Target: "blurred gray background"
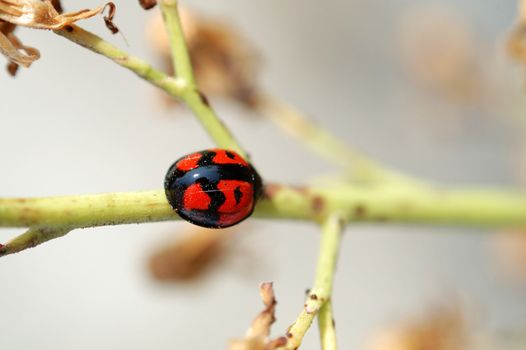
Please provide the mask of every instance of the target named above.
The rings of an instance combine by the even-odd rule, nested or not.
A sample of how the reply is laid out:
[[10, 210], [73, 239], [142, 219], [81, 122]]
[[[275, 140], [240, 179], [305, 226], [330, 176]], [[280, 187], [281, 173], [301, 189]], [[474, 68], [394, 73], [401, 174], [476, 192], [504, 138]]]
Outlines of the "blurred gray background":
[[[317, 123], [386, 164], [441, 183], [461, 185], [483, 184], [523, 186], [524, 182], [524, 70], [505, 56], [503, 40], [516, 19], [516, 2], [499, 0], [397, 1], [268, 1], [183, 1], [186, 5], [234, 25], [259, 49], [265, 66], [260, 77], [266, 90], [299, 107]], [[146, 262], [153, 249], [177, 238], [182, 222], [97, 228], [77, 231], [32, 250], [0, 259], [0, 333], [2, 349], [222, 349], [230, 338], [241, 337], [261, 306], [257, 288], [260, 281], [274, 281], [278, 302], [275, 336], [283, 333], [302, 308], [305, 289], [313, 282], [319, 236], [316, 226], [307, 223], [249, 220], [240, 227], [247, 230], [229, 258], [202, 280], [193, 284], [158, 284], [149, 275]], [[13, 79], [2, 73], [0, 113], [0, 196], [43, 196], [160, 189], [166, 168], [184, 153], [213, 146], [209, 138], [188, 112], [163, 108], [155, 89], [125, 70], [50, 32], [21, 29], [17, 32], [25, 44], [41, 49], [42, 59]], [[404, 319], [424, 314], [435, 305], [458, 303], [470, 321], [472, 332], [490, 337], [526, 328], [526, 287], [501, 277], [492, 252], [494, 236], [487, 230], [395, 226], [352, 225], [344, 236], [333, 298], [340, 349], [362, 349], [381, 330]], [[265, 179], [289, 183], [304, 183], [314, 177], [339, 170], [315, 156], [264, 119], [226, 103], [219, 103], [216, 110], [252, 155]], [[128, 48], [120, 35], [110, 36], [99, 17], [80, 23], [113, 43], [152, 62], [159, 62], [147, 42], [144, 25], [153, 13], [143, 11], [135, 1], [118, 1], [116, 22], [130, 43]], [[318, 330], [314, 326], [306, 337], [304, 349], [318, 349]], [[64, 1], [67, 10], [100, 5], [98, 1]], [[0, 241], [6, 241], [21, 230], [1, 229]]]

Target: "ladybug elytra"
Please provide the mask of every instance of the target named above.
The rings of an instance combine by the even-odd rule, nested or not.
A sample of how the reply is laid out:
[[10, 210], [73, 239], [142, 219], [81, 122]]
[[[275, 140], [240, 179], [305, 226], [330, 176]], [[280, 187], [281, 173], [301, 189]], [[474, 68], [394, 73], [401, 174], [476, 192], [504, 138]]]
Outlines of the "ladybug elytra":
[[222, 149], [209, 149], [184, 156], [176, 161], [169, 169], [166, 175], [164, 184], [166, 196], [171, 206], [183, 219], [196, 225], [211, 228], [224, 228], [237, 224], [252, 214], [256, 202], [262, 192], [262, 181], [255, 169], [236, 152]]

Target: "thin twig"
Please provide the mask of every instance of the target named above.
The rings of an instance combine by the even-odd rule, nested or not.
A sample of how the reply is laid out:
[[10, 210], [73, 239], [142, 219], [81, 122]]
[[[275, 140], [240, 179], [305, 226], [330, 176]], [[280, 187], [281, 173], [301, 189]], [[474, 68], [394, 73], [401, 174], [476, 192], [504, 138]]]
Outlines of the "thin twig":
[[161, 0], [160, 3], [164, 21], [168, 34], [170, 44], [172, 51], [172, 58], [175, 74], [178, 80], [182, 81], [186, 87], [185, 92], [181, 97], [200, 121], [202, 125], [215, 142], [217, 146], [224, 148], [233, 150], [237, 152], [247, 160], [249, 155], [244, 151], [236, 140], [234, 136], [224, 124], [212, 108], [207, 98], [202, 91], [200, 91], [195, 81], [191, 59], [187, 46], [178, 10], [178, 0]]
[[351, 148], [326, 130], [308, 120], [298, 109], [287, 103], [269, 95], [263, 96], [263, 95], [258, 98], [258, 110], [273, 122], [288, 133], [298, 139], [312, 150], [329, 161], [341, 167], [350, 175], [353, 180], [365, 182], [375, 181], [398, 180], [404, 179], [408, 181], [410, 177], [382, 166], [361, 152]]
[[194, 87], [196, 86], [190, 55], [187, 49], [186, 41], [180, 19], [178, 9], [178, 1], [174, 0], [161, 0], [159, 4], [161, 9], [170, 44], [172, 51], [172, 60], [176, 76], [183, 80], [187, 85]]
[[300, 346], [304, 336], [311, 325], [314, 318], [318, 313], [321, 307], [328, 301], [331, 296], [336, 265], [340, 244], [341, 234], [343, 230], [345, 222], [340, 215], [335, 214], [328, 217], [328, 219], [323, 223], [321, 243], [316, 275], [313, 287], [309, 292], [302, 311], [296, 320], [290, 327], [287, 332], [287, 343], [282, 350], [292, 350], [296, 349]]
[[335, 326], [334, 318], [332, 308], [332, 303], [330, 299], [321, 307], [318, 316], [318, 321], [320, 334], [321, 348], [323, 350], [337, 350], [337, 346]]
[[180, 98], [184, 92], [185, 86], [179, 81], [154, 68], [145, 61], [129, 54], [106, 41], [100, 37], [75, 25], [71, 25], [59, 30], [55, 31], [55, 33], [66, 38], [75, 43], [92, 51], [108, 58], [117, 64], [133, 72], [140, 77], [163, 90], [173, 97]]
[[49, 240], [57, 238], [65, 235], [71, 231], [71, 228], [61, 227], [36, 227], [29, 229], [24, 233], [16, 237], [10, 241], [6, 244], [0, 247], [0, 256], [16, 253], [26, 249], [34, 247], [43, 243]]
[[[71, 25], [54, 32], [77, 44], [110, 59], [117, 64], [130, 70], [142, 78], [163, 90], [173, 97], [183, 100], [193, 112], [211, 138], [218, 147], [233, 150], [247, 159], [247, 153], [241, 148], [231, 132], [225, 126], [210, 106], [206, 97], [194, 85], [187, 83], [188, 73], [185, 79], [170, 77], [164, 73], [157, 70], [144, 61], [136, 57], [130, 55], [126, 52], [105, 41], [100, 37], [85, 30], [75, 25]], [[178, 20], [178, 16], [170, 16], [169, 20]], [[187, 66], [182, 70], [184, 71], [192, 68]], [[184, 40], [181, 36], [180, 40]]]

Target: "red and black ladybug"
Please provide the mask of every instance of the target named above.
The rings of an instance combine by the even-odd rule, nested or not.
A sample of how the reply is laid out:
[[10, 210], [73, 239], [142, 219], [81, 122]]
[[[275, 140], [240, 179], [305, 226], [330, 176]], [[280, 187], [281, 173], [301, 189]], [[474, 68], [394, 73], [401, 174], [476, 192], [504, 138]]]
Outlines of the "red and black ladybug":
[[187, 155], [177, 160], [169, 169], [166, 175], [164, 184], [166, 196], [171, 206], [183, 219], [200, 226], [211, 228], [223, 228], [235, 225], [252, 214], [255, 204], [262, 191], [262, 181], [255, 169], [238, 154], [233, 151], [221, 149], [209, 149]]

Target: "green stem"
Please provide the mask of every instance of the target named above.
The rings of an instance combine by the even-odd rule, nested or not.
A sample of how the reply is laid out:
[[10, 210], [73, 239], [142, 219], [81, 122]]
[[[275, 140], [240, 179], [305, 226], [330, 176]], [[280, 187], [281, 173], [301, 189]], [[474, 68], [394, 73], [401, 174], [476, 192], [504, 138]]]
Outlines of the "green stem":
[[[375, 186], [366, 187], [346, 184], [331, 188], [315, 187], [297, 187], [278, 185], [267, 185], [266, 194], [259, 202], [254, 213], [255, 217], [318, 221], [324, 220], [332, 211], [339, 210], [345, 220], [360, 222], [416, 223], [430, 225], [457, 225], [477, 227], [494, 227], [526, 225], [526, 194], [510, 193], [489, 190], [439, 189], [409, 189]], [[169, 205], [162, 189], [153, 191], [39, 198], [0, 198], [0, 227], [64, 226], [77, 228], [110, 225], [164, 221], [178, 218]]]
[[176, 76], [182, 79], [190, 86], [195, 87], [196, 85], [190, 56], [188, 52], [185, 38], [178, 11], [178, 1], [174, 0], [161, 0], [159, 3], [168, 35], [172, 52], [172, 60]]
[[332, 303], [329, 299], [321, 308], [318, 315], [318, 321], [320, 334], [321, 346], [321, 350], [337, 350], [337, 345], [335, 327], [332, 308]]
[[35, 227], [29, 229], [24, 233], [18, 236], [0, 248], [0, 256], [16, 253], [26, 249], [34, 247], [43, 243], [49, 240], [57, 238], [65, 235], [71, 231], [71, 228], [59, 227]]
[[313, 287], [309, 292], [303, 309], [293, 325], [288, 330], [287, 335], [287, 343], [283, 349], [288, 350], [296, 349], [300, 346], [304, 336], [311, 325], [315, 316], [317, 315], [320, 309], [329, 299], [332, 292], [333, 282], [340, 243], [341, 234], [344, 227], [344, 222], [339, 215], [333, 214], [323, 223], [322, 230], [321, 245], [317, 268], [316, 276]]
[[201, 124], [212, 138], [216, 145], [222, 148], [232, 150], [236, 152], [246, 159], [249, 159], [248, 155], [241, 147], [233, 135], [217, 115], [208, 102], [206, 97], [199, 90], [193, 90], [182, 97], [189, 107], [199, 120]]
[[[235, 138], [225, 126], [211, 107], [203, 93], [199, 91], [193, 82], [191, 65], [187, 62], [179, 66], [180, 77], [176, 78], [170, 77], [164, 73], [157, 70], [143, 60], [133, 56], [105, 41], [101, 38], [77, 26], [73, 25], [54, 32], [92, 51], [102, 55], [110, 59], [115, 63], [133, 72], [142, 78], [163, 90], [174, 98], [182, 99], [194, 113], [214, 142], [218, 147], [233, 150], [248, 160], [247, 154], [239, 145]], [[179, 56], [174, 57], [178, 60], [182, 54], [178, 52], [187, 49], [182, 36], [177, 40], [177, 51]], [[171, 28], [180, 27], [179, 20], [176, 13], [171, 12], [170, 16], [164, 19], [177, 22], [168, 26]], [[171, 35], [183, 33], [176, 30]]]
[[265, 115], [279, 127], [302, 142], [312, 150], [329, 161], [341, 167], [349, 174], [353, 180], [366, 182], [369, 181], [376, 181], [409, 179], [410, 178], [395, 171], [385, 168], [362, 153], [351, 148], [343, 142], [319, 126], [311, 122], [298, 110], [294, 107], [269, 95], [267, 96], [260, 96], [258, 105], [259, 111]]
[[[335, 211], [339, 212], [344, 220], [358, 222], [375, 222], [414, 223], [430, 225], [460, 225], [478, 227], [526, 226], [526, 194], [506, 192], [484, 189], [475, 190], [455, 189], [440, 189], [416, 186], [412, 187], [396, 186], [392, 183], [388, 186], [362, 186], [345, 183], [330, 188], [316, 187], [297, 187], [272, 184], [267, 185], [265, 194], [258, 204], [254, 213], [255, 217], [264, 218], [306, 220], [320, 222]], [[40, 198], [0, 198], [0, 227], [59, 227], [79, 228], [123, 224], [166, 221], [179, 219], [168, 204], [163, 189], [154, 191]]]
[[117, 64], [133, 72], [140, 77], [165, 91], [170, 95], [179, 98], [181, 97], [185, 90], [185, 85], [180, 81], [168, 76], [162, 72], [155, 69], [148, 63], [141, 59], [130, 55], [126, 52], [105, 41], [98, 36], [75, 25], [72, 25], [60, 30], [55, 31], [55, 33], [66, 38], [75, 43], [92, 51], [108, 58]]

